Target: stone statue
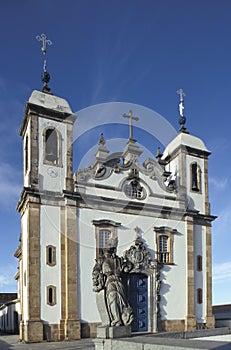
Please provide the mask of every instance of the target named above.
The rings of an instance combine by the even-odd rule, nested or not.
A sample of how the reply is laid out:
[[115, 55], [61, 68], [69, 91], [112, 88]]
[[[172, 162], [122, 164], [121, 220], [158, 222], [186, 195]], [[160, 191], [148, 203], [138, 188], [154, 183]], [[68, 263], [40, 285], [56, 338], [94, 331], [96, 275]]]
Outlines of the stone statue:
[[97, 293], [104, 289], [105, 302], [105, 306], [109, 317], [109, 326], [126, 326], [131, 324], [134, 318], [134, 315], [130, 306], [127, 299], [127, 295], [125, 286], [122, 279], [122, 275], [129, 272], [132, 268], [131, 263], [126, 262], [124, 259], [117, 256], [115, 247], [109, 247], [103, 249], [103, 255], [98, 259], [96, 261], [93, 271], [93, 290]]

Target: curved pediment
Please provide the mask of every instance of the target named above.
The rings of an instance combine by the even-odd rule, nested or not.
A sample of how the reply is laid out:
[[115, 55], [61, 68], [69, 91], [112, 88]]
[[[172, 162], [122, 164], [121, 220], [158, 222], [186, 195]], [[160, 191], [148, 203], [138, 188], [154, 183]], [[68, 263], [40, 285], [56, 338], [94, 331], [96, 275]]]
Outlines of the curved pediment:
[[118, 152], [110, 155], [102, 162], [95, 161], [92, 165], [87, 168], [81, 169], [74, 174], [74, 178], [76, 185], [99, 184], [106, 186], [114, 186], [118, 191], [122, 191], [128, 194], [137, 188], [137, 191], [140, 191], [137, 199], [144, 199], [148, 194], [151, 195], [156, 192], [156, 187], [160, 187], [158, 191], [170, 193], [174, 192], [176, 188], [175, 182], [172, 182], [170, 186], [166, 185], [166, 180], [170, 177], [171, 173], [165, 171], [164, 167], [162, 166], [156, 161], [152, 159], [146, 159], [142, 167], [137, 161], [135, 162], [130, 161], [125, 163], [122, 157], [122, 153]]

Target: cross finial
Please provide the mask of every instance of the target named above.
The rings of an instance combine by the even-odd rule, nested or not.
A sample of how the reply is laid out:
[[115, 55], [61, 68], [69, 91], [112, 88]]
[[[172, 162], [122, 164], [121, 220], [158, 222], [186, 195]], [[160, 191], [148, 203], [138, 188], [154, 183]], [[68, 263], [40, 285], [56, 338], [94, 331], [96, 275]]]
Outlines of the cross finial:
[[181, 124], [180, 130], [181, 132], [185, 132], [187, 133], [185, 126], [184, 126], [186, 122], [186, 118], [184, 114], [184, 96], [186, 96], [186, 95], [183, 90], [183, 88], [182, 90], [181, 88], [177, 90], [177, 93], [180, 97], [179, 105], [178, 105], [180, 117], [179, 122], [180, 126]]
[[141, 235], [142, 231], [137, 225], [134, 229], [134, 230], [136, 234], [136, 239], [141, 238]]
[[50, 89], [47, 84], [50, 80], [50, 76], [48, 72], [47, 71], [46, 64], [47, 66], [46, 53], [46, 49], [47, 45], [52, 45], [52, 44], [51, 40], [47, 39], [47, 36], [44, 34], [40, 34], [42, 35], [37, 35], [36, 38], [38, 41], [42, 41], [42, 45], [41, 49], [43, 54], [43, 67], [42, 80], [44, 84], [42, 91], [45, 92], [50, 92]]
[[132, 110], [128, 110], [130, 111], [128, 113], [124, 113], [122, 116], [126, 118], [129, 118], [129, 140], [134, 140], [133, 137], [133, 129], [132, 120], [138, 121], [139, 119], [139, 117], [135, 116], [132, 115]]
[[183, 90], [184, 89], [179, 89], [178, 88], [177, 93], [180, 97], [180, 102], [183, 102], [184, 98], [183, 100], [183, 97], [186, 96]]

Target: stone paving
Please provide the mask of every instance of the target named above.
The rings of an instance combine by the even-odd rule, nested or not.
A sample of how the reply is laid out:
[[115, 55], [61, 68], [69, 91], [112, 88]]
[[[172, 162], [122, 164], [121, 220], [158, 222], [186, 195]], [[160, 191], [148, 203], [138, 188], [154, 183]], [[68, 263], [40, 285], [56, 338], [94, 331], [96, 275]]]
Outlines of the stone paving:
[[23, 343], [19, 342], [18, 336], [16, 335], [0, 335], [0, 350], [36, 350], [40, 349], [47, 350], [61, 349], [70, 350], [80, 350], [84, 349], [89, 350], [93, 350], [95, 349], [94, 344], [92, 339], [82, 339], [78, 341], [53, 342], [32, 343], [28, 344]]
[[[225, 334], [227, 335], [211, 336], [211, 337], [188, 339], [161, 338], [151, 335], [135, 336], [128, 338], [113, 340], [113, 346], [109, 345], [108, 349], [124, 350], [188, 350], [194, 350], [192, 349], [201, 350], [231, 350], [231, 334]], [[17, 335], [0, 335], [0, 350], [37, 350], [41, 349], [46, 350], [62, 349], [71, 350], [94, 350], [95, 348], [94, 343], [92, 339], [83, 339], [76, 341], [54, 342], [30, 343], [31, 344], [20, 343]], [[105, 343], [111, 343], [108, 339]]]

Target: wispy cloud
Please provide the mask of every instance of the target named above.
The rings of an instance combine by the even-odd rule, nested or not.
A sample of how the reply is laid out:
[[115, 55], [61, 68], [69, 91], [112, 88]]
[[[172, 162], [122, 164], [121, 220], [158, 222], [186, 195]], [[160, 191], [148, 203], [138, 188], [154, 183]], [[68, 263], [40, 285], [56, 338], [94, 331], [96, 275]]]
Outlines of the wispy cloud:
[[211, 186], [212, 186], [216, 189], [219, 190], [223, 190], [227, 187], [228, 183], [228, 178], [224, 177], [220, 178], [214, 177], [210, 177], [209, 181]]
[[226, 283], [229, 279], [231, 283], [231, 261], [226, 262], [218, 263], [214, 264], [213, 269], [213, 278], [214, 282], [219, 282], [226, 281]]
[[0, 266], [2, 272], [0, 274], [0, 291], [3, 292], [16, 292], [16, 282], [14, 278], [14, 274], [17, 272], [16, 267], [12, 264], [13, 265]]
[[21, 191], [21, 179], [20, 172], [11, 165], [7, 163], [0, 163], [0, 198], [1, 196], [0, 206], [5, 208], [7, 204], [8, 205], [13, 204], [15, 205], [17, 198], [18, 198]]

